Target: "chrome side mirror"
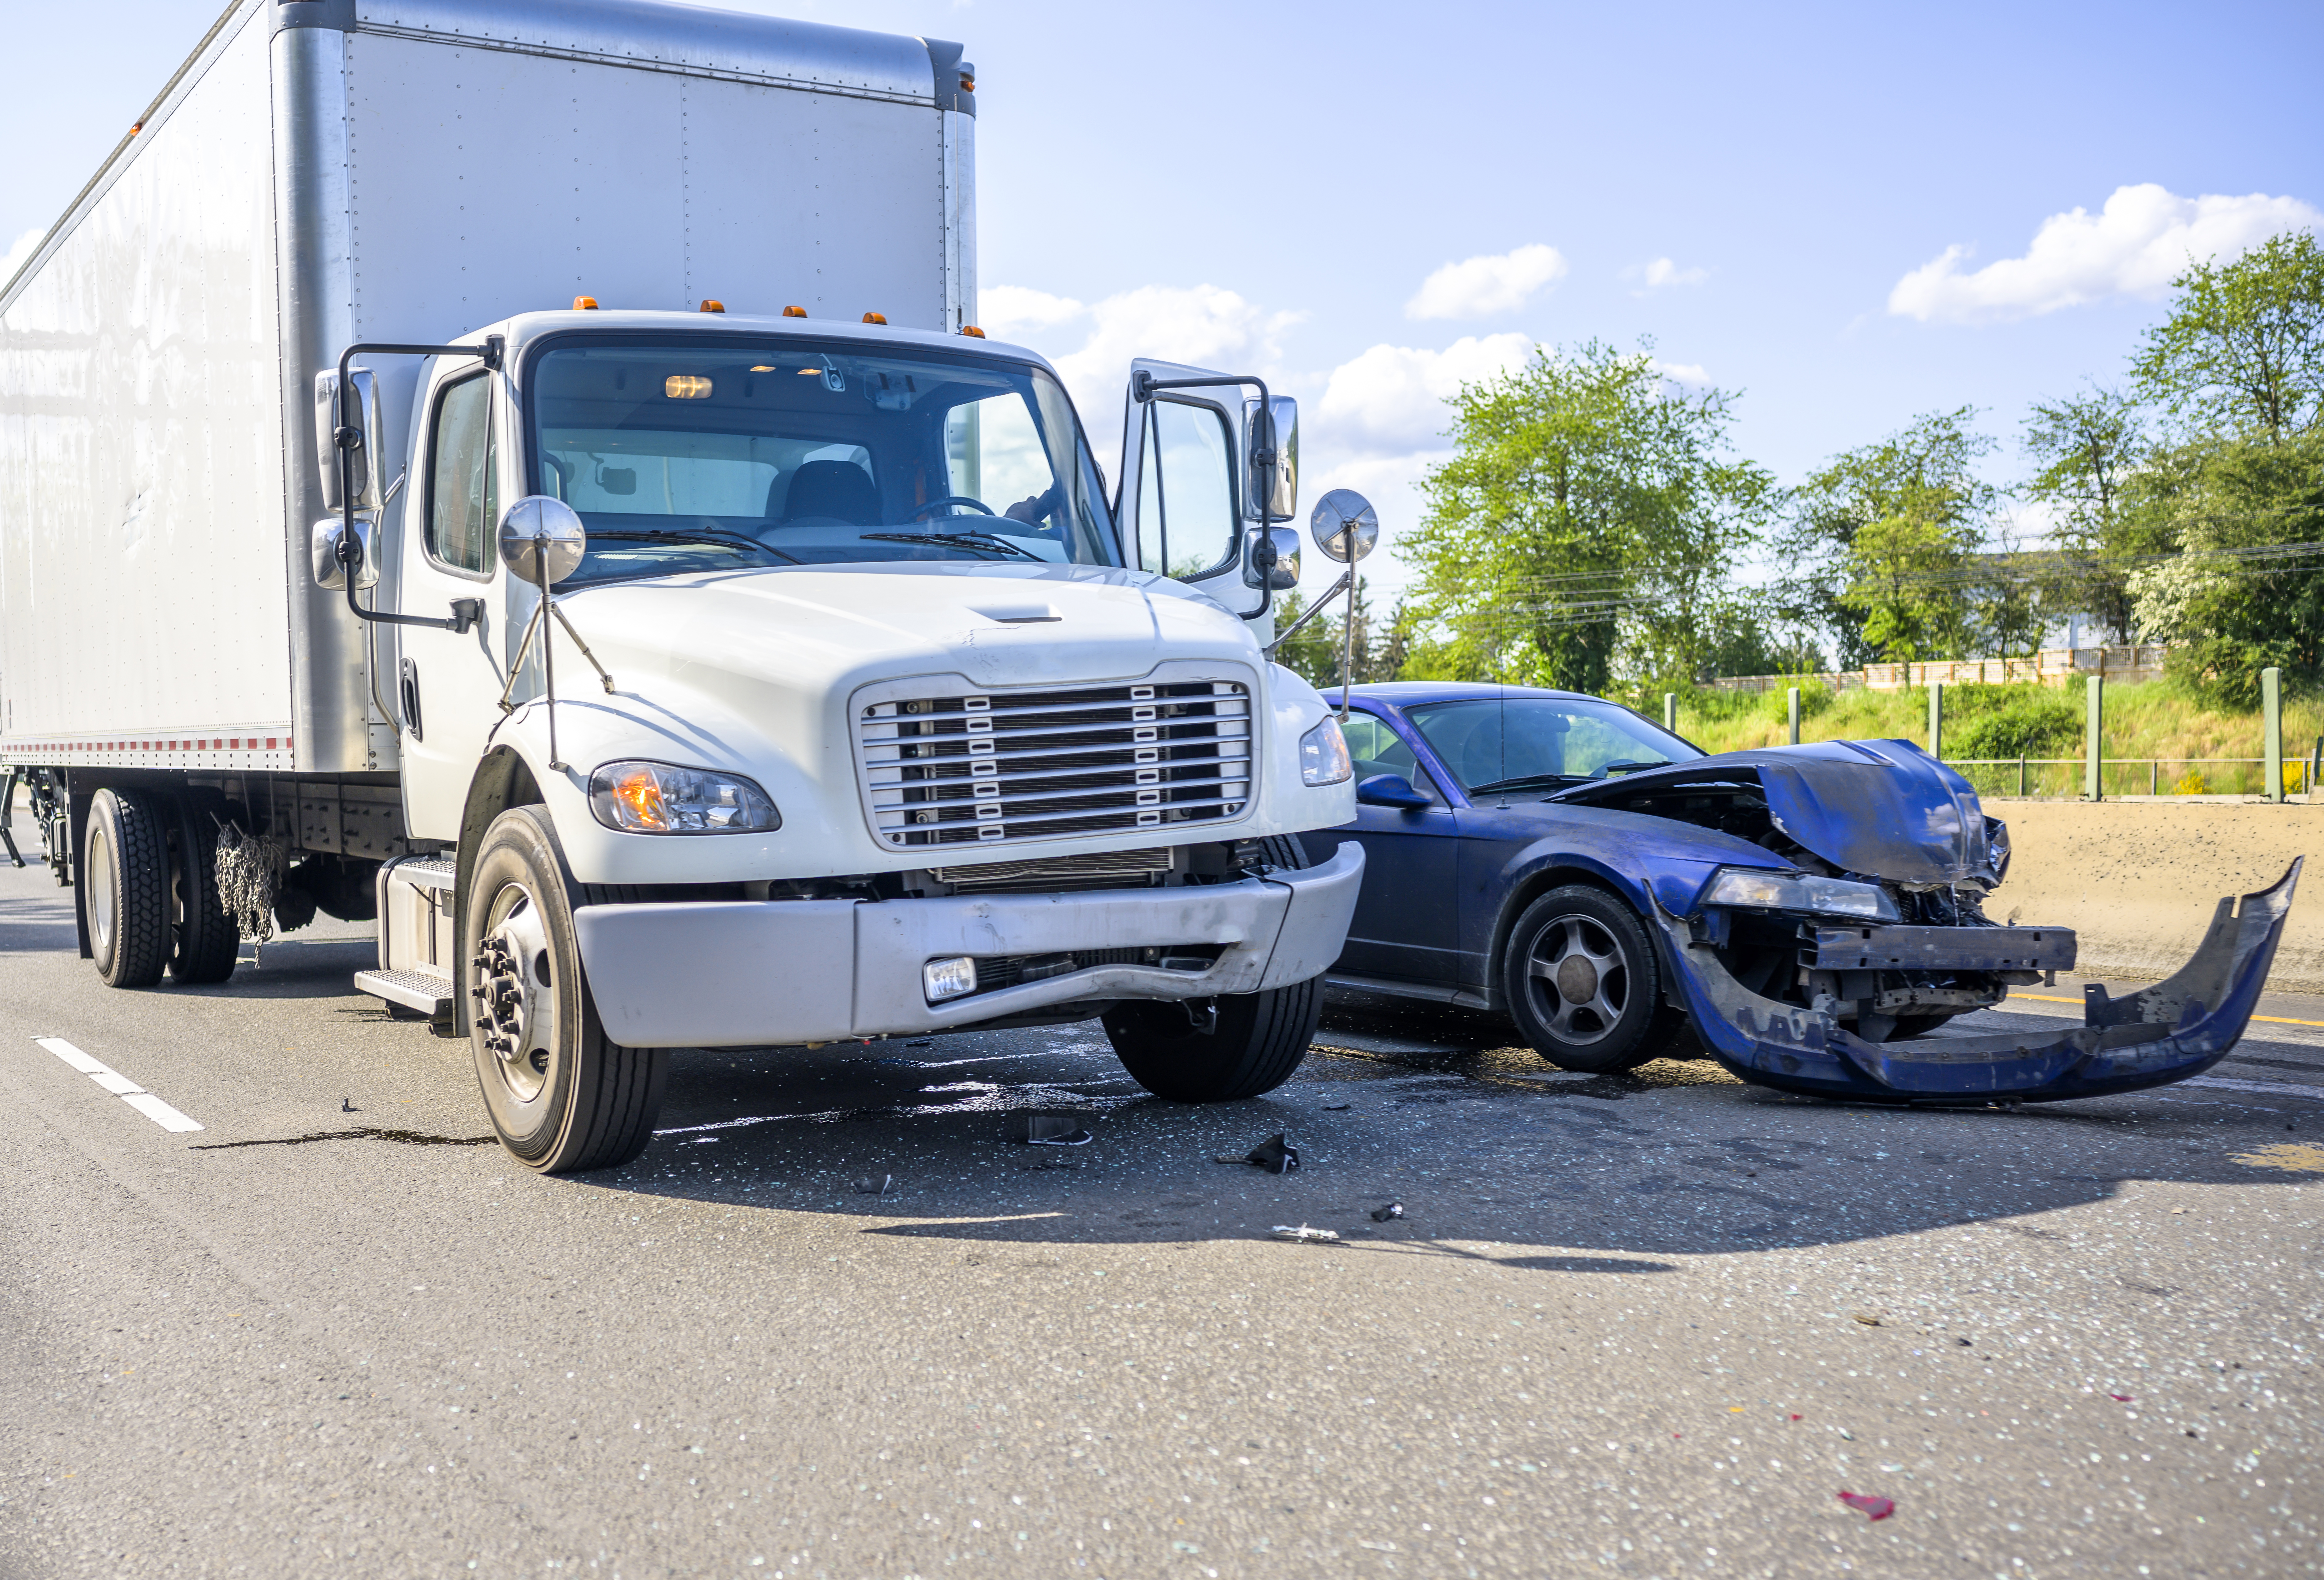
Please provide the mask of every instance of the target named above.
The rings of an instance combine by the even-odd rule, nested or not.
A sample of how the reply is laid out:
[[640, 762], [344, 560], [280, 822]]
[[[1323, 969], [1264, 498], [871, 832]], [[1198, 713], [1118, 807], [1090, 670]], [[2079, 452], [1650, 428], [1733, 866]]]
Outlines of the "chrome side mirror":
[[[383, 426], [376, 378], [371, 370], [358, 367], [349, 370], [350, 404], [346, 423], [356, 431], [357, 441], [351, 456], [355, 494], [354, 508], [362, 511], [380, 508], [383, 447]], [[340, 481], [338, 377], [336, 368], [316, 374], [314, 417], [315, 438], [325, 508], [335, 511], [343, 509]]]
[[1262, 585], [1262, 577], [1256, 562], [1256, 552], [1263, 533], [1272, 543], [1276, 552], [1275, 563], [1264, 577], [1264, 584], [1277, 592], [1296, 588], [1300, 575], [1301, 541], [1296, 530], [1282, 528], [1251, 528], [1245, 533], [1246, 547], [1243, 568], [1244, 585], [1256, 588]]
[[[1243, 513], [1247, 520], [1269, 522], [1293, 519], [1296, 510], [1298, 449], [1296, 400], [1276, 396], [1268, 401], [1268, 411], [1262, 412], [1259, 400], [1247, 399], [1244, 405], [1244, 455], [1250, 459]], [[1274, 458], [1271, 465], [1262, 462], [1261, 457], [1271, 453]]]
[[501, 558], [514, 578], [531, 584], [554, 584], [569, 575], [580, 564], [586, 550], [586, 531], [577, 512], [563, 501], [548, 495], [528, 495], [509, 505], [499, 525], [498, 547]]
[[[345, 518], [336, 515], [313, 523], [310, 537], [311, 565], [317, 586], [332, 591], [342, 591], [346, 585], [346, 569], [338, 557], [338, 548], [346, 529]], [[359, 516], [353, 523], [361, 552], [355, 585], [359, 589], [374, 587], [379, 580], [375, 521]]]
[[1376, 513], [1370, 502], [1352, 490], [1334, 489], [1323, 497], [1311, 516], [1310, 531], [1317, 548], [1335, 562], [1351, 565], [1368, 556], [1377, 545], [1379, 528]]

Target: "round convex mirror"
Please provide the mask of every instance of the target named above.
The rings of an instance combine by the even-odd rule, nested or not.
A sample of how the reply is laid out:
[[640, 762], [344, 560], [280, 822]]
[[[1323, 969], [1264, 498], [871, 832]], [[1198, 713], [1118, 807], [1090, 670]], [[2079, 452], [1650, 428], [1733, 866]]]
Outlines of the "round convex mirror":
[[1379, 529], [1375, 510], [1363, 496], [1349, 489], [1333, 489], [1320, 500], [1311, 516], [1310, 533], [1318, 548], [1334, 562], [1348, 563], [1365, 557], [1376, 547]]
[[569, 505], [549, 495], [529, 495], [512, 503], [503, 516], [497, 541], [502, 560], [519, 581], [536, 584], [543, 581], [543, 561], [545, 556], [546, 581], [553, 585], [571, 574], [580, 564], [586, 549], [586, 532], [580, 518]]

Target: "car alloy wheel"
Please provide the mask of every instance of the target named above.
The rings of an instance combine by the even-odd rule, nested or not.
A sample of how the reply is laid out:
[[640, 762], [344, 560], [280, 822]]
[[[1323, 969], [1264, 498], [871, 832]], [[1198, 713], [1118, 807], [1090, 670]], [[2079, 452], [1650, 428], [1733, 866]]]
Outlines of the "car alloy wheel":
[[1536, 1013], [1560, 1041], [1580, 1048], [1603, 1041], [1618, 1025], [1628, 1001], [1632, 974], [1621, 944], [1599, 921], [1578, 914], [1557, 916], [1536, 934], [1528, 951], [1527, 966]]

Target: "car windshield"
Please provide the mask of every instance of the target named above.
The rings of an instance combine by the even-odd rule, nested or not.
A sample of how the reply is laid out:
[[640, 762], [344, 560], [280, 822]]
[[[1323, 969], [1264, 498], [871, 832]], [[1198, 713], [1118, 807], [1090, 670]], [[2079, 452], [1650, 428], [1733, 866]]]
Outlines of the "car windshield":
[[1591, 699], [1524, 695], [1413, 704], [1403, 710], [1467, 791], [1557, 785], [1637, 768], [1699, 758], [1704, 754], [1628, 709]]
[[1028, 363], [853, 342], [776, 339], [654, 344], [630, 338], [555, 344], [536, 360], [527, 382], [534, 490], [573, 505], [588, 532], [588, 552], [568, 583], [751, 566], [898, 561], [1119, 565], [1119, 553], [1098, 476], [1065, 392], [1049, 374]]

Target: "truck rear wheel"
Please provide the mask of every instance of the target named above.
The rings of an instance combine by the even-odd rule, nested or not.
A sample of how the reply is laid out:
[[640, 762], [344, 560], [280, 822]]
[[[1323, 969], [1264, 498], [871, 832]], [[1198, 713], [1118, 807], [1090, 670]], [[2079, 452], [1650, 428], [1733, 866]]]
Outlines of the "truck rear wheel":
[[[1160, 1098], [1191, 1103], [1233, 1101], [1256, 1097], [1281, 1086], [1296, 1071], [1314, 1035], [1322, 1004], [1323, 978], [1321, 975], [1306, 981], [1249, 995], [1217, 997], [1207, 1030], [1199, 1025], [1192, 1006], [1173, 1003], [1136, 1002], [1120, 1005], [1102, 1016], [1102, 1024], [1125, 1070], [1139, 1085]], [[1302, 868], [1311, 865], [1297, 840], [1273, 836], [1261, 842], [1265, 859], [1282, 868]]]
[[95, 793], [88, 815], [80, 867], [91, 951], [102, 980], [114, 988], [143, 988], [159, 983], [171, 945], [167, 829], [154, 799], [140, 790], [106, 788]]
[[213, 804], [198, 797], [181, 797], [175, 804], [176, 816], [170, 828], [171, 940], [168, 967], [172, 980], [181, 985], [211, 984], [229, 979], [236, 967], [240, 944], [239, 927], [223, 905], [217, 872], [217, 822], [210, 815]]
[[472, 1050], [485, 1105], [501, 1140], [516, 1160], [542, 1173], [567, 1173], [620, 1166], [636, 1158], [650, 1143], [662, 1098], [668, 1051], [623, 1047], [606, 1038], [585, 979], [572, 914], [573, 882], [544, 807], [530, 805], [506, 810], [485, 831], [469, 884], [458, 989], [469, 996]]

